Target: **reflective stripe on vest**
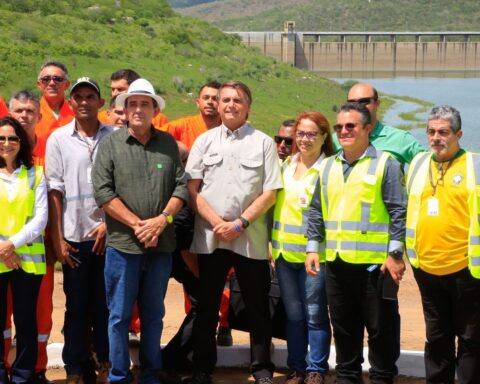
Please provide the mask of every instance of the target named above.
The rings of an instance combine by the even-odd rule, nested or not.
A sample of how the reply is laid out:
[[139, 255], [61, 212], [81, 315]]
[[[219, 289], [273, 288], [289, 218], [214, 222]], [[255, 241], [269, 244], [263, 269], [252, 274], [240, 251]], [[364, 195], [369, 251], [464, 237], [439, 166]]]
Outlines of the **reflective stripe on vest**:
[[[419, 259], [415, 249], [416, 241], [416, 229], [418, 222], [418, 214], [420, 207], [422, 194], [425, 181], [428, 177], [428, 166], [430, 162], [431, 153], [421, 153], [416, 156], [413, 161], [407, 177], [408, 206], [407, 215], [406, 243], [407, 247], [406, 253], [412, 266], [418, 268], [419, 266]], [[467, 169], [466, 176], [467, 190], [469, 194], [468, 202], [469, 204], [470, 221], [468, 239], [468, 247], [469, 269], [472, 275], [476, 278], [480, 278], [480, 217], [479, 213], [480, 195], [480, 155], [467, 152]]]
[[[31, 167], [30, 169], [22, 168], [17, 177], [17, 190], [13, 200], [8, 199], [8, 192], [5, 187], [0, 189], [0, 194], [2, 201], [8, 200], [9, 202], [1, 229], [0, 240], [7, 240], [14, 234], [19, 232], [23, 226], [31, 220], [34, 212], [35, 194], [35, 190], [41, 180], [44, 170], [40, 167]], [[30, 243], [21, 246], [14, 251], [21, 258], [21, 267], [26, 273], [42, 274], [46, 274], [45, 253], [45, 249], [43, 239], [43, 235], [40, 235]], [[11, 270], [5, 264], [0, 262], [0, 272], [7, 272]]]
[[[300, 180], [292, 180], [292, 188], [281, 191], [277, 197], [277, 204], [274, 210], [274, 218], [272, 230], [272, 256], [275, 261], [282, 254], [283, 258], [290, 262], [294, 262], [303, 263], [306, 256], [306, 249], [307, 241], [306, 234], [308, 221], [309, 209], [299, 203], [299, 201], [302, 197], [306, 199], [305, 203], [309, 207], [319, 176], [315, 164]], [[287, 159], [282, 165], [282, 175], [285, 181], [285, 174], [291, 162]], [[323, 252], [321, 259], [324, 259], [324, 247], [321, 243], [319, 252]]]
[[49, 334], [38, 334], [37, 342], [42, 343], [44, 343], [48, 342]]
[[[390, 219], [381, 195], [381, 185], [386, 162], [391, 155], [377, 150], [377, 157], [360, 159], [351, 173], [345, 181], [341, 161], [333, 157], [326, 160], [325, 167], [321, 173], [322, 203], [323, 214], [325, 219], [327, 261], [333, 261], [339, 253], [341, 258], [350, 263], [380, 263], [384, 261], [388, 251], [389, 236], [388, 232]], [[345, 207], [350, 194], [352, 195], [351, 208]], [[354, 190], [348, 189], [350, 184], [360, 186]], [[339, 186], [338, 193], [335, 188], [341, 180], [343, 184]], [[337, 212], [331, 212], [332, 209], [341, 209]], [[368, 192], [374, 195], [363, 195]], [[365, 168], [364, 174], [361, 166]], [[335, 174], [332, 173], [335, 168]]]
[[4, 339], [7, 339], [12, 337], [12, 328], [8, 328], [3, 331], [3, 335]]

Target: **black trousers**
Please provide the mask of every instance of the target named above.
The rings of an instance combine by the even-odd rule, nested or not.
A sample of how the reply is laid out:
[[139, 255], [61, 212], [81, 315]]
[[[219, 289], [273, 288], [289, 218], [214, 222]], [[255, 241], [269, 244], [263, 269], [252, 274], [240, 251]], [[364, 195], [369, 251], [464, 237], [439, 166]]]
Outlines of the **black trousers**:
[[371, 265], [346, 263], [338, 257], [332, 262], [327, 262], [326, 279], [327, 296], [334, 336], [337, 356], [336, 374], [337, 373], [337, 384], [356, 383], [363, 383], [362, 376], [364, 328], [368, 330], [369, 361], [371, 366], [370, 371], [370, 380], [372, 384], [393, 383], [394, 370], [392, 326], [392, 318], [390, 304], [382, 298], [383, 275], [380, 271], [380, 265], [370, 272], [366, 269]]
[[16, 332], [17, 343], [16, 350], [16, 358], [11, 368], [10, 383], [29, 383], [33, 380], [37, 355], [37, 340], [38, 336], [36, 318], [37, 299], [40, 286], [43, 275], [35, 275], [19, 269], [4, 273], [0, 273], [0, 383], [8, 383], [7, 375], [4, 358], [4, 342], [3, 331], [5, 328], [7, 301], [7, 290], [9, 282], [12, 290], [13, 310], [13, 316]]
[[[413, 268], [415, 278], [420, 290], [426, 326], [425, 362], [427, 383], [454, 383], [455, 370], [456, 368], [459, 384], [480, 383], [480, 279], [474, 279], [467, 268], [452, 274], [441, 276], [433, 275], [416, 268]], [[457, 351], [455, 351], [455, 341], [456, 337], [458, 344]]]
[[270, 287], [270, 277], [268, 260], [253, 260], [228, 250], [217, 249], [213, 254], [198, 254], [200, 279], [199, 286], [199, 295], [198, 312], [193, 327], [194, 349], [193, 362], [195, 371], [205, 372], [209, 374], [213, 372], [217, 359], [215, 335], [221, 298], [229, 268], [234, 267], [238, 280], [247, 311], [251, 333], [251, 351], [252, 355], [251, 370], [253, 375], [256, 379], [264, 377], [271, 377], [274, 367], [270, 359], [271, 329], [268, 294]]

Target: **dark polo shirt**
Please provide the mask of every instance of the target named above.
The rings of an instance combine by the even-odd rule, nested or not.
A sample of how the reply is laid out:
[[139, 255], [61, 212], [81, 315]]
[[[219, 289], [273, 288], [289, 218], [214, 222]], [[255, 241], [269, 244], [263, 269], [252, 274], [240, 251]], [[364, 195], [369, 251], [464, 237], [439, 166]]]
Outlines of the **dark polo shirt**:
[[[99, 207], [117, 197], [134, 213], [141, 219], [148, 219], [160, 215], [173, 195], [187, 202], [188, 196], [185, 173], [180, 158], [177, 144], [170, 134], [156, 130], [152, 126], [152, 136], [145, 146], [129, 134], [128, 129], [120, 129], [114, 132], [101, 142], [94, 165], [92, 175], [96, 203]], [[132, 229], [106, 214], [107, 234], [107, 245], [126, 253], [165, 252], [172, 252], [175, 248], [175, 237], [173, 224], [169, 224], [161, 235], [156, 248], [145, 249], [137, 239]]]

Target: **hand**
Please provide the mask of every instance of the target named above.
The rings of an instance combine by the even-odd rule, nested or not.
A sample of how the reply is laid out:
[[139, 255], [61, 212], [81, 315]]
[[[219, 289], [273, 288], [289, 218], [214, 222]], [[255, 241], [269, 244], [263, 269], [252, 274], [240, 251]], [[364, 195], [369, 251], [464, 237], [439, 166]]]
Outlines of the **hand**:
[[381, 272], [385, 273], [385, 270], [389, 270], [388, 271], [391, 275], [394, 281], [397, 285], [399, 284], [403, 277], [403, 275], [406, 269], [405, 264], [403, 260], [397, 260], [392, 257], [393, 256], [388, 256], [384, 263], [381, 267]]
[[0, 261], [6, 261], [4, 260], [10, 257], [11, 257], [15, 250], [15, 246], [13, 244], [10, 240], [6, 240], [4, 241], [0, 241]]
[[319, 273], [320, 269], [319, 254], [314, 252], [308, 252], [306, 257], [305, 266], [307, 274], [312, 275], [310, 276], [315, 276]]
[[144, 220], [140, 220], [137, 224], [134, 229], [135, 234], [140, 242], [144, 244], [145, 247], [154, 247], [157, 245], [159, 237], [168, 224], [167, 219], [163, 214], [158, 216], [150, 219]]
[[92, 249], [93, 253], [97, 254], [98, 255], [102, 255], [105, 253], [106, 243], [106, 227], [105, 223], [101, 223], [90, 232], [90, 233], [86, 236], [95, 238], [95, 242]]
[[189, 250], [183, 249], [184, 250], [180, 250], [180, 254], [183, 260], [187, 267], [197, 279], [199, 278], [199, 274], [198, 259], [197, 254], [190, 252]]
[[[220, 223], [213, 228], [214, 234], [217, 239], [222, 241], [229, 242], [237, 238], [241, 235], [241, 232], [238, 232], [235, 227], [233, 223], [234, 222], [230, 222], [222, 221], [224, 222]], [[236, 223], [241, 229], [241, 224], [240, 222], [240, 226], [236, 221]]]
[[71, 268], [75, 268], [79, 266], [79, 264], [69, 256], [73, 253], [78, 253], [79, 250], [70, 245], [68, 242], [63, 239], [55, 239], [54, 242], [54, 246], [55, 252], [57, 256], [57, 260], [63, 265], [66, 264], [70, 266]]
[[5, 259], [4, 262], [7, 268], [14, 270], [20, 269], [21, 267], [21, 260], [19, 256], [14, 252], [12, 252], [12, 254]]

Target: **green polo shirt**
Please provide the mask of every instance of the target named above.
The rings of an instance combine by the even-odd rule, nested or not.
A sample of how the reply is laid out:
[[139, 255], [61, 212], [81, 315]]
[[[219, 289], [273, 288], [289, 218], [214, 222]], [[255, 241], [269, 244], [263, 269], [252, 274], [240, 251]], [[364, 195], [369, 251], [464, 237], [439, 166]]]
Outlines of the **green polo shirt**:
[[[369, 136], [370, 142], [376, 149], [389, 152], [403, 165], [407, 163], [410, 164], [415, 155], [425, 150], [415, 138], [408, 132], [384, 124], [377, 120], [376, 126]], [[334, 133], [333, 138], [337, 153], [341, 148], [336, 133]]]
[[[141, 219], [148, 219], [160, 215], [172, 196], [187, 201], [188, 196], [185, 173], [180, 158], [177, 144], [170, 134], [156, 130], [152, 126], [152, 136], [145, 146], [129, 134], [128, 129], [119, 129], [104, 139], [100, 144], [92, 172], [92, 178], [96, 202], [99, 207], [117, 197], [134, 213]], [[148, 252], [172, 252], [175, 248], [175, 237], [173, 224], [169, 224], [161, 235], [156, 248], [145, 249], [137, 239], [132, 229], [106, 214], [107, 232], [107, 245], [126, 253], [138, 254]]]

